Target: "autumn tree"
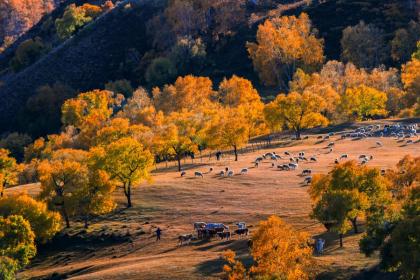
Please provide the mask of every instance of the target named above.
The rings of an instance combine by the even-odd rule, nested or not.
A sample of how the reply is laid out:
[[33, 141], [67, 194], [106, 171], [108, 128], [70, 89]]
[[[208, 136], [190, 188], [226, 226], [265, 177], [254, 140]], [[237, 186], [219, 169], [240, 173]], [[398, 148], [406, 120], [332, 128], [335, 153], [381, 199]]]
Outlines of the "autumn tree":
[[17, 271], [28, 265], [30, 261], [36, 254], [36, 248], [34, 242], [35, 236], [28, 221], [21, 216], [17, 215], [13, 215], [6, 217], [0, 216], [0, 279], [13, 280]]
[[12, 185], [17, 183], [18, 175], [19, 171], [19, 167], [16, 162], [14, 158], [10, 156], [10, 152], [8, 150], [4, 149], [0, 149], [0, 197], [3, 197], [3, 195], [5, 187]]
[[390, 190], [396, 199], [401, 199], [407, 197], [413, 187], [415, 187], [418, 182], [420, 182], [420, 157], [414, 157], [410, 155], [406, 155], [396, 164], [395, 168], [388, 170], [386, 176], [391, 182]]
[[416, 45], [420, 38], [420, 24], [414, 21], [410, 21], [407, 28], [401, 28], [395, 31], [394, 37], [390, 43], [391, 47], [391, 56], [394, 61], [400, 62], [404, 63], [410, 60], [412, 52], [416, 49]]
[[388, 193], [388, 182], [380, 173], [377, 169], [360, 166], [355, 161], [348, 161], [334, 167], [332, 171], [326, 175], [315, 175], [308, 191], [314, 204], [312, 216], [322, 222], [327, 229], [338, 233], [340, 238], [340, 246], [342, 246], [342, 236], [353, 227], [355, 233], [358, 232], [357, 220], [373, 209], [377, 209], [390, 203], [390, 197]]
[[377, 116], [386, 116], [387, 114], [386, 108], [387, 96], [385, 93], [369, 87], [363, 85], [356, 88], [351, 88], [347, 89], [341, 99], [341, 102], [339, 106], [344, 115], [349, 120], [365, 120]]
[[55, 24], [58, 36], [62, 39], [66, 39], [75, 33], [79, 29], [91, 21], [99, 15], [103, 10], [98, 6], [92, 5], [87, 3], [81, 6], [77, 6], [74, 4], [70, 4], [65, 10], [61, 18], [56, 19]]
[[208, 142], [210, 147], [217, 148], [232, 148], [235, 156], [235, 161], [238, 161], [238, 149], [239, 149], [248, 143], [250, 132], [249, 133], [250, 128], [249, 121], [245, 115], [244, 111], [233, 108], [226, 108], [220, 110], [218, 114], [212, 122], [207, 131], [207, 134], [209, 138]]
[[249, 276], [247, 275], [247, 271], [244, 265], [239, 261], [235, 259], [236, 255], [234, 251], [230, 250], [226, 250], [223, 255], [223, 259], [228, 263], [223, 266], [223, 270], [226, 274], [228, 280], [242, 280], [249, 279]]
[[288, 83], [292, 78], [294, 73], [298, 67], [304, 69], [308, 70], [322, 63], [324, 59], [323, 50], [323, 40], [316, 38], [314, 29], [311, 26], [310, 20], [307, 14], [303, 13], [299, 17], [291, 16], [285, 16], [267, 20], [257, 28], [257, 43], [248, 43], [247, 48], [255, 69], [257, 71], [262, 82], [267, 85], [276, 85], [281, 86], [286, 89], [288, 88]]
[[321, 114], [321, 113], [325, 107], [325, 100], [318, 95], [308, 92], [301, 94], [293, 92], [287, 95], [281, 94], [277, 96], [275, 100], [266, 105], [264, 112], [266, 119], [274, 121], [278, 120], [280, 124], [284, 124], [288, 128], [294, 131], [297, 139], [300, 139], [302, 129], [325, 125], [328, 123], [328, 119]]
[[[404, 88], [407, 92], [405, 99], [409, 108], [414, 105], [418, 101], [420, 89], [420, 58], [416, 58], [414, 53], [412, 59], [404, 65], [402, 66], [401, 73], [401, 79], [403, 83]], [[420, 52], [420, 44], [419, 42], [417, 52]]]
[[47, 48], [44, 44], [41, 38], [37, 37], [35, 38], [26, 40], [19, 44], [15, 52], [15, 56], [11, 59], [10, 64], [15, 72], [19, 71], [32, 64], [37, 60], [44, 54], [47, 52]]
[[178, 112], [184, 109], [192, 110], [193, 111], [206, 106], [210, 103], [212, 98], [214, 98], [216, 94], [213, 90], [212, 86], [212, 81], [206, 77], [197, 77], [190, 75], [183, 77], [178, 77], [173, 85], [165, 85], [162, 89], [156, 88], [153, 89], [153, 101], [157, 110], [161, 110], [165, 113]]
[[248, 123], [249, 129], [249, 137], [255, 136], [265, 132], [265, 125], [263, 113], [264, 106], [258, 93], [249, 80], [234, 75], [229, 79], [224, 79], [219, 86], [217, 97], [220, 103], [224, 106], [243, 111]]
[[16, 195], [8, 195], [0, 199], [0, 216], [7, 217], [14, 215], [22, 216], [24, 219], [28, 221], [35, 235], [36, 242], [44, 243], [50, 240], [61, 228], [61, 218], [58, 213], [48, 210], [46, 203], [38, 201], [25, 194], [18, 194]]
[[371, 69], [379, 65], [385, 61], [386, 57], [386, 46], [383, 31], [372, 24], [365, 24], [362, 20], [360, 23], [354, 26], [350, 26], [344, 29], [340, 43], [341, 43], [342, 52], [341, 57], [344, 62], [351, 62], [358, 67]]
[[196, 152], [198, 147], [194, 139], [198, 132], [198, 121], [194, 113], [183, 110], [179, 112], [173, 112], [164, 119], [163, 125], [156, 129], [157, 139], [161, 144], [160, 148], [165, 150], [170, 156], [175, 156], [178, 163], [178, 170], [181, 171], [181, 160], [184, 155], [189, 152]]
[[75, 206], [77, 206], [77, 198], [76, 194], [79, 188], [85, 185], [88, 177], [88, 171], [87, 167], [84, 163], [87, 157], [87, 152], [79, 150], [65, 149], [61, 150], [55, 151], [51, 159], [42, 161], [38, 167], [39, 179], [41, 183], [41, 189], [40, 198], [48, 202], [51, 207], [60, 211], [65, 221], [67, 229], [70, 227], [70, 218], [75, 212]]
[[104, 146], [93, 147], [91, 150], [92, 155], [91, 160], [96, 168], [104, 171], [109, 175], [109, 179], [116, 182], [120, 188], [122, 188], [127, 200], [127, 208], [133, 207], [131, 198], [132, 194], [132, 189], [144, 179], [149, 179], [149, 173], [153, 163], [153, 156], [148, 150], [144, 149], [144, 146], [133, 138], [125, 137], [127, 138], [122, 138], [108, 145]]
[[271, 216], [265, 221], [260, 222], [257, 231], [253, 234], [252, 241], [252, 247], [251, 252], [256, 264], [251, 268], [251, 272], [258, 275], [270, 277], [277, 277], [281, 279], [309, 279], [309, 268], [311, 264], [311, 260], [312, 248], [308, 245], [309, 237], [306, 233], [297, 231], [276, 216]]

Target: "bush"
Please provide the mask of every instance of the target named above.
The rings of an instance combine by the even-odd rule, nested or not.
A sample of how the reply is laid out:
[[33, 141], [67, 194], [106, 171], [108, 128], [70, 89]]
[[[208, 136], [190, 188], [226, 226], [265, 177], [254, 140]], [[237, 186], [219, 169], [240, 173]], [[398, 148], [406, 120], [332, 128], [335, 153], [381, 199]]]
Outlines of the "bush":
[[163, 84], [171, 82], [177, 75], [177, 71], [171, 60], [161, 57], [153, 60], [149, 66], [146, 71], [145, 78], [147, 82], [151, 85], [158, 86], [162, 86]]
[[34, 39], [30, 39], [26, 40], [19, 45], [15, 51], [15, 55], [10, 62], [10, 65], [15, 72], [19, 71], [32, 64], [40, 58], [47, 50], [46, 46], [44, 44], [41, 39], [37, 37]]
[[14, 195], [6, 196], [0, 200], [0, 216], [8, 217], [14, 215], [21, 215], [29, 222], [35, 234], [36, 241], [43, 243], [51, 239], [61, 228], [61, 218], [59, 214], [48, 210], [46, 203], [38, 201], [25, 194], [20, 194], [18, 195]]

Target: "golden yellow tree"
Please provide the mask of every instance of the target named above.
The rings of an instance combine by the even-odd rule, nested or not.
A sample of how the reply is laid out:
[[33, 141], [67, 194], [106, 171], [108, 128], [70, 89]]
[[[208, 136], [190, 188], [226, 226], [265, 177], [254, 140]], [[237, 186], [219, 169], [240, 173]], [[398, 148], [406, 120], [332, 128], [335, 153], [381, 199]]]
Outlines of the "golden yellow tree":
[[247, 48], [255, 69], [257, 70], [260, 78], [265, 85], [280, 85], [287, 89], [288, 87], [288, 82], [292, 80], [293, 75], [297, 67], [309, 69], [322, 63], [324, 59], [323, 50], [323, 40], [316, 38], [314, 30], [312, 29], [310, 20], [307, 14], [303, 13], [299, 17], [291, 16], [284, 16], [267, 20], [257, 28], [257, 43], [248, 43]]
[[216, 94], [213, 90], [212, 85], [212, 81], [206, 77], [197, 77], [190, 75], [183, 77], [178, 77], [173, 85], [165, 85], [162, 89], [156, 88], [153, 89], [153, 101], [157, 110], [160, 110], [167, 114], [185, 109], [190, 110], [196, 110], [209, 104]]
[[[130, 137], [125, 137], [105, 146], [99, 146], [91, 148], [90, 152], [91, 152], [90, 160], [95, 169], [104, 171], [109, 175], [109, 179], [115, 181], [118, 187], [122, 188], [127, 200], [127, 206], [128, 208], [132, 207], [132, 188], [136, 187], [142, 180], [148, 180], [150, 177], [149, 173], [154, 161], [152, 154], [140, 143], [136, 140]], [[109, 189], [107, 182], [108, 178], [102, 177], [102, 181], [101, 184], [104, 184], [105, 189]], [[105, 174], [98, 173], [102, 176], [105, 176]]]
[[303, 232], [296, 231], [277, 216], [271, 216], [265, 221], [261, 221], [258, 227], [252, 238], [252, 248], [251, 253], [256, 264], [251, 269], [251, 273], [261, 276], [271, 277], [275, 277], [279, 279], [309, 279], [309, 269], [311, 262], [312, 249], [309, 245], [309, 235]]
[[249, 123], [249, 138], [266, 132], [266, 126], [264, 121], [263, 112], [264, 106], [258, 93], [249, 80], [234, 75], [229, 79], [224, 79], [219, 86], [218, 95], [219, 102], [225, 106], [238, 109], [243, 111]]
[[283, 125], [294, 131], [297, 139], [300, 139], [302, 129], [310, 128], [318, 126], [322, 126], [328, 124], [328, 119], [324, 116], [321, 113], [326, 106], [325, 100], [318, 95], [308, 92], [301, 94], [293, 92], [287, 95], [282, 94], [278, 95], [274, 101], [266, 105], [264, 112], [266, 118], [269, 122], [280, 121], [279, 126]]
[[8, 150], [4, 149], [0, 149], [0, 197], [3, 197], [4, 189], [7, 186], [12, 185], [17, 183], [19, 171], [20, 169], [14, 158], [10, 156], [10, 152]]
[[404, 87], [408, 94], [406, 95], [405, 100], [407, 102], [407, 106], [413, 106], [419, 100], [420, 86], [420, 59], [413, 56], [412, 60], [406, 64], [402, 66], [401, 75], [401, 79], [403, 83]]
[[29, 222], [32, 230], [34, 231], [36, 240], [41, 243], [45, 243], [55, 236], [54, 235], [60, 231], [62, 221], [60, 216], [57, 212], [49, 211], [45, 202], [38, 201], [24, 193], [19, 193], [21, 194], [7, 195], [0, 199], [0, 216], [7, 217], [13, 215], [19, 215]]
[[76, 211], [75, 207], [77, 204], [77, 197], [75, 194], [79, 189], [87, 184], [88, 176], [88, 169], [85, 163], [88, 153], [80, 150], [64, 149], [55, 152], [50, 160], [45, 160], [40, 163], [38, 167], [39, 179], [41, 183], [41, 189], [40, 198], [45, 200], [49, 203], [51, 207], [59, 209], [66, 223], [66, 227], [70, 227], [70, 218]]
[[238, 149], [247, 144], [249, 139], [250, 124], [243, 111], [238, 109], [232, 108], [226, 108], [220, 110], [217, 116], [216, 115], [211, 124], [207, 129], [208, 141], [210, 147], [217, 148], [232, 148], [235, 156], [235, 161], [239, 160], [238, 159]]
[[341, 102], [339, 106], [341, 110], [344, 115], [349, 120], [364, 120], [371, 117], [378, 116], [385, 116], [387, 113], [386, 109], [387, 95], [383, 92], [367, 86], [362, 85], [355, 88], [351, 88], [347, 89], [341, 99]]

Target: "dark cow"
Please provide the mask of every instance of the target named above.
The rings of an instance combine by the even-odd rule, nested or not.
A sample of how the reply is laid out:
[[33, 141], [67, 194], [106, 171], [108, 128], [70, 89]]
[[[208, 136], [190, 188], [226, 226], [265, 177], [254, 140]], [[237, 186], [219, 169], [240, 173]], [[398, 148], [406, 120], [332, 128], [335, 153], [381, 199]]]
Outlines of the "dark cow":
[[230, 240], [231, 236], [231, 232], [230, 231], [226, 231], [224, 232], [219, 232], [216, 234], [220, 237], [219, 238], [223, 240], [223, 239]]
[[240, 237], [246, 235], [244, 236], [248, 236], [249, 232], [249, 229], [247, 228], [243, 228], [245, 229], [237, 229], [235, 230], [235, 234], [239, 235]]

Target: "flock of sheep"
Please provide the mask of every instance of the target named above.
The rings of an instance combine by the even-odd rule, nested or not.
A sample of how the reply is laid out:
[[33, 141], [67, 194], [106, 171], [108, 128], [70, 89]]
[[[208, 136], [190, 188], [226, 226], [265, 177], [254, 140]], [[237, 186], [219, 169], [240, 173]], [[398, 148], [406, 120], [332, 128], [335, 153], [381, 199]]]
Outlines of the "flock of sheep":
[[[382, 129], [380, 125], [371, 125], [359, 128], [353, 131], [341, 133], [341, 139], [352, 138], [350, 139], [356, 140], [371, 137], [396, 137], [397, 142], [405, 141], [405, 145], [419, 142], [418, 140], [414, 142], [412, 138], [417, 138], [417, 124], [411, 125], [403, 125], [397, 124], [395, 125], [385, 125]], [[300, 162], [312, 162], [314, 163], [318, 161], [317, 155], [307, 156], [303, 150], [294, 155], [287, 151], [280, 155], [273, 151], [264, 154], [256, 158], [253, 163], [255, 168], [258, 168], [263, 162], [268, 160], [272, 167], [284, 171], [298, 170]], [[312, 181], [312, 169], [303, 169], [300, 175], [304, 177], [304, 185], [309, 185]], [[225, 169], [218, 172], [217, 174], [221, 177], [232, 177], [235, 175], [234, 170], [226, 166]], [[361, 165], [367, 164], [370, 161], [374, 159], [372, 155], [361, 154], [358, 158]], [[325, 135], [321, 135], [316, 138], [323, 142], [328, 140], [336, 134], [332, 132]], [[350, 158], [348, 154], [342, 154], [334, 160], [334, 164], [339, 164], [341, 160]], [[325, 148], [327, 150], [327, 154], [332, 153], [336, 142], [329, 142]], [[194, 171], [194, 177], [204, 178], [204, 173], [200, 171]], [[242, 175], [248, 174], [250, 168], [242, 168], [239, 174]], [[380, 141], [376, 141], [376, 147], [382, 147], [383, 143]], [[186, 171], [181, 171], [181, 178], [187, 175]], [[213, 172], [213, 168], [210, 168], [207, 173]], [[283, 160], [283, 163], [278, 163], [279, 160]], [[383, 169], [381, 173], [385, 173]], [[284, 163], [285, 159], [288, 162]]]

